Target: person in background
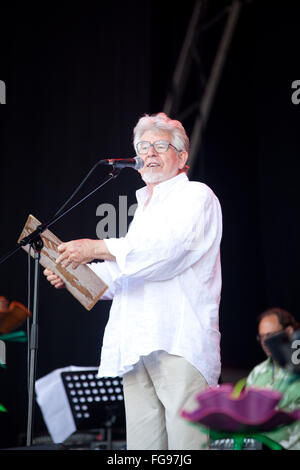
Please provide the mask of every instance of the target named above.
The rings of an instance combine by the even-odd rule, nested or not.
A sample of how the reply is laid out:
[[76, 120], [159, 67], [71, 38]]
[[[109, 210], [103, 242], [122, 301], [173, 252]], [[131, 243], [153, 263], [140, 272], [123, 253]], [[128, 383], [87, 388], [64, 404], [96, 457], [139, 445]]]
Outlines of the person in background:
[[[172, 450], [202, 449], [208, 438], [195, 427], [188, 424], [180, 415], [182, 409], [192, 409], [196, 406], [195, 395], [211, 385], [217, 385], [220, 372], [220, 353], [219, 306], [221, 290], [221, 274], [220, 247], [222, 232], [222, 217], [220, 203], [211, 189], [205, 183], [189, 181], [186, 171], [189, 148], [189, 141], [181, 122], [170, 119], [165, 113], [141, 117], [134, 130], [134, 145], [137, 155], [143, 159], [144, 167], [138, 171], [146, 185], [136, 192], [138, 206], [126, 237], [101, 240], [74, 240], [60, 245], [57, 263], [75, 268], [79, 265], [88, 263], [94, 271], [109, 287], [102, 299], [113, 299], [108, 322], [104, 334], [99, 376], [123, 376], [123, 387], [126, 417], [127, 449], [144, 450]], [[46, 278], [57, 288], [63, 287], [62, 279], [45, 269]], [[103, 259], [105, 263], [92, 263], [96, 259]]]
[[[285, 332], [289, 335], [300, 328], [300, 324], [296, 320], [288, 311], [281, 308], [271, 308], [262, 312], [258, 319], [258, 334], [257, 338], [267, 357], [267, 359], [255, 367], [250, 373], [247, 378], [246, 387], [252, 386], [277, 390], [284, 394], [278, 406], [286, 411], [292, 411], [296, 409], [300, 409], [300, 376], [294, 376], [289, 371], [282, 367], [280, 367], [272, 357], [271, 353], [265, 343], [266, 339], [278, 333]], [[265, 433], [267, 437], [279, 443], [284, 449], [291, 450], [300, 450], [300, 421], [271, 432]]]

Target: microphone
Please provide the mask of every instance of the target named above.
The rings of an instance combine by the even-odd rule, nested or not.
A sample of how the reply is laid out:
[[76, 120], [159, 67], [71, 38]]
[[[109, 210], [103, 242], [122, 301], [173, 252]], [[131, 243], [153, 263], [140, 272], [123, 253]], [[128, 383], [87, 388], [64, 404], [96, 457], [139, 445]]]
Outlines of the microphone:
[[98, 163], [115, 166], [114, 167], [122, 169], [127, 167], [132, 168], [136, 170], [143, 168], [144, 164], [143, 159], [138, 156], [137, 156], [133, 158], [110, 159], [100, 160], [100, 162]]

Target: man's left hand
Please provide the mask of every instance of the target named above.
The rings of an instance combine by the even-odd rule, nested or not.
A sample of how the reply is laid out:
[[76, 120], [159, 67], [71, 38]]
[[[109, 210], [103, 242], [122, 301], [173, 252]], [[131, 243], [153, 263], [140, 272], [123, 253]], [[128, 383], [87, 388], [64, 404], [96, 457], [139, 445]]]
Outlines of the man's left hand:
[[56, 261], [57, 264], [61, 263], [61, 265], [65, 268], [72, 264], [72, 268], [75, 269], [81, 264], [85, 264], [91, 261], [96, 258], [95, 253], [95, 243], [99, 242], [99, 240], [80, 239], [78, 240], [74, 240], [69, 242], [63, 243], [58, 246], [58, 251], [60, 254]]

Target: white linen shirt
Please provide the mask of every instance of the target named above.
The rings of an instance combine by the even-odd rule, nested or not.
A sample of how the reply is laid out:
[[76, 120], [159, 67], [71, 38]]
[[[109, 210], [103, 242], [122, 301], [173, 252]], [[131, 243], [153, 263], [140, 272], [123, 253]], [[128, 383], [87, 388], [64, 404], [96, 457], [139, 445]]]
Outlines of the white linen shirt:
[[111, 254], [115, 256], [116, 261], [107, 261], [88, 265], [110, 286], [101, 299], [113, 299], [108, 322], [104, 334], [99, 375], [108, 377], [121, 376], [133, 368], [141, 356], [147, 355], [156, 350], [163, 350], [171, 354], [182, 356], [202, 373], [209, 385], [217, 385], [221, 368], [220, 357], [219, 308], [221, 285], [220, 245], [222, 230], [222, 217], [219, 201], [211, 189], [203, 183], [189, 181], [184, 172], [155, 186], [152, 197], [148, 205], [144, 206], [148, 198], [148, 191], [145, 186], [136, 192], [138, 205], [126, 237], [105, 239], [106, 244]]

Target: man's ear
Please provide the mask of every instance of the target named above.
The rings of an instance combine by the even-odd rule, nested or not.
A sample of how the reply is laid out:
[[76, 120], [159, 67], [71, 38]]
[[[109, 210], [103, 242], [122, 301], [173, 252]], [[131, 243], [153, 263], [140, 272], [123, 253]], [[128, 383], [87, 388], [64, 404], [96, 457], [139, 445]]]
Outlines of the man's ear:
[[179, 167], [180, 169], [184, 169], [185, 168], [186, 162], [188, 158], [188, 153], [185, 151], [181, 151], [178, 155], [179, 163]]

